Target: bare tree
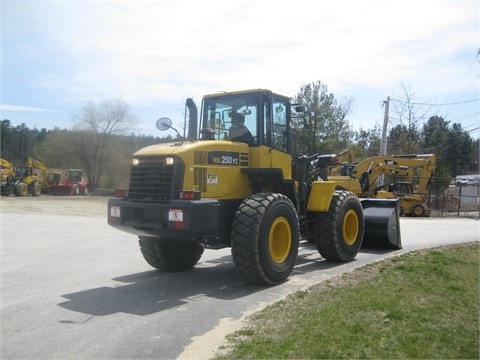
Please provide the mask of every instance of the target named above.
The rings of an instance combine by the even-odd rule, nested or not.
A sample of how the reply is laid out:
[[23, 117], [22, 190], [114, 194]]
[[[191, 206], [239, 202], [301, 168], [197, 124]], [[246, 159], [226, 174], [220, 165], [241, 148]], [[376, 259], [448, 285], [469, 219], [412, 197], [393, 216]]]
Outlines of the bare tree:
[[416, 94], [411, 90], [410, 86], [406, 86], [401, 80], [402, 95], [396, 96], [390, 101], [393, 109], [390, 119], [393, 124], [389, 138], [389, 151], [408, 153], [415, 152], [418, 148], [418, 144], [420, 140], [420, 129], [422, 125], [428, 117], [431, 107], [427, 104], [415, 101]]
[[98, 104], [91, 102], [84, 106], [76, 116], [76, 121], [74, 127], [74, 131], [75, 135], [72, 139], [72, 146], [83, 165], [91, 187], [96, 189], [99, 185], [104, 171], [105, 164], [108, 160], [108, 153], [107, 148], [111, 141], [113, 135], [122, 135], [133, 129], [137, 123], [137, 119], [131, 114], [128, 104], [120, 99], [107, 99]]

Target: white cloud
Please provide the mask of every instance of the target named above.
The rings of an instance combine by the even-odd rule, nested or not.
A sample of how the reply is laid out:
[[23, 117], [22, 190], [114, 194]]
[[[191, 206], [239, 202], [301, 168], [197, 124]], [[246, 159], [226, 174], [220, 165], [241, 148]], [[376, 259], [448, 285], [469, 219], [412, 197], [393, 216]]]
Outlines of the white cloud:
[[[247, 0], [217, 1], [139, 1], [104, 2], [77, 1], [63, 2], [22, 2], [20, 6], [8, 1], [3, 6], [4, 36], [8, 43], [5, 58], [9, 69], [19, 65], [9, 55], [22, 59], [21, 78], [8, 86], [18, 87], [33, 94], [54, 91], [57, 100], [78, 108], [82, 102], [120, 96], [134, 107], [163, 103], [179, 103], [189, 95], [199, 100], [204, 93], [222, 90], [264, 87], [293, 96], [303, 84], [319, 80], [328, 85], [330, 91], [354, 97], [358, 91], [383, 91], [385, 95], [392, 94], [402, 80], [419, 92], [432, 93], [440, 99], [460, 77], [465, 65], [464, 57], [470, 47], [472, 56], [478, 47], [478, 2], [418, 0], [396, 1], [289, 1]], [[8, 95], [8, 103], [18, 102]]]
[[4, 104], [0, 104], [0, 111], [4, 111], [25, 112], [61, 112], [59, 111], [33, 107], [25, 106], [20, 106]]

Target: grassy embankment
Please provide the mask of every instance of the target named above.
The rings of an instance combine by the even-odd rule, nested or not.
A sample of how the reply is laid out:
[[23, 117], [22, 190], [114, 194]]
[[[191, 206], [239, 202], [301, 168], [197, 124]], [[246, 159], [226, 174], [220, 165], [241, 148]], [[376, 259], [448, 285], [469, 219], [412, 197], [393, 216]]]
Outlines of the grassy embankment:
[[479, 359], [479, 242], [464, 245], [439, 248], [407, 254], [361, 268], [308, 290], [296, 293], [249, 317], [245, 328], [227, 337], [227, 346], [222, 348], [215, 359], [334, 359], [338, 358], [389, 359]]

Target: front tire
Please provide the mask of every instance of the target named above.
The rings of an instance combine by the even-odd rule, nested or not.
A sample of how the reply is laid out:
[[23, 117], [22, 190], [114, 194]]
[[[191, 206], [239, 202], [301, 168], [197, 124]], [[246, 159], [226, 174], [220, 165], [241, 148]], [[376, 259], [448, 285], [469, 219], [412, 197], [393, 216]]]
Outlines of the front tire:
[[243, 201], [236, 213], [232, 227], [232, 256], [235, 266], [242, 277], [249, 282], [264, 285], [273, 285], [284, 281], [290, 274], [295, 264], [298, 252], [299, 242], [299, 229], [297, 213], [291, 201], [285, 195], [274, 193], [259, 193], [251, 196]]
[[335, 191], [328, 212], [324, 213], [317, 213], [315, 223], [315, 236], [317, 248], [321, 256], [327, 260], [341, 262], [346, 262], [354, 260], [360, 249], [363, 241], [364, 227], [364, 219], [362, 206], [357, 196], [350, 191]]
[[195, 266], [203, 254], [204, 248], [199, 244], [189, 240], [169, 239], [165, 239], [150, 237], [139, 237], [139, 244], [142, 255], [148, 264], [159, 270], [173, 272], [177, 272], [190, 269]]

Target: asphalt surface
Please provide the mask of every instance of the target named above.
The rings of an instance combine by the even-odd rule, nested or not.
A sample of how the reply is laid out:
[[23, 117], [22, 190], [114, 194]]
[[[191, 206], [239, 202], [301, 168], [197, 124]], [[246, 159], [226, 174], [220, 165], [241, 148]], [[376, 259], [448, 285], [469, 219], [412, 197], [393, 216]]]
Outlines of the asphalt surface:
[[237, 273], [231, 260], [230, 249], [206, 250], [199, 263], [193, 270], [182, 273], [162, 273], [151, 268], [142, 258], [135, 237], [109, 227], [102, 212], [93, 211], [91, 216], [84, 212], [72, 215], [75, 204], [62, 203], [60, 214], [31, 210], [27, 206], [20, 212], [4, 207], [12, 202], [1, 201], [1, 314], [1, 359], [207, 359], [220, 344], [225, 334], [240, 327], [244, 316], [286, 296], [337, 275], [390, 256], [419, 249], [480, 240], [480, 222], [474, 219], [401, 219], [403, 250], [391, 251], [368, 248], [362, 249], [354, 262], [343, 264], [330, 263], [321, 258], [313, 245], [302, 241], [298, 261], [288, 281], [283, 284], [272, 287], [255, 286], [244, 282]]

